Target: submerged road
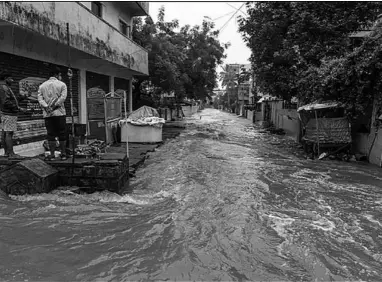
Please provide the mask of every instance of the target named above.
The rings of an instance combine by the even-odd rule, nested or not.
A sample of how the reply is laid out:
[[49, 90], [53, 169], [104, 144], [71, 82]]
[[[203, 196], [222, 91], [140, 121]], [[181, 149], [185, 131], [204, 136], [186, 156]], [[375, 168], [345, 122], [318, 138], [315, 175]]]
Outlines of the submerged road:
[[281, 281], [380, 281], [382, 275], [382, 169], [371, 165], [333, 161], [305, 160], [274, 145], [276, 137], [261, 133], [249, 121], [230, 114], [211, 109], [207, 109], [187, 121], [187, 128], [179, 137], [168, 142], [154, 152], [132, 180], [133, 194], [121, 196], [107, 192], [84, 195], [61, 191], [41, 195], [12, 197], [0, 201], [0, 280], [21, 281], [145, 281], [150, 280], [173, 281]]

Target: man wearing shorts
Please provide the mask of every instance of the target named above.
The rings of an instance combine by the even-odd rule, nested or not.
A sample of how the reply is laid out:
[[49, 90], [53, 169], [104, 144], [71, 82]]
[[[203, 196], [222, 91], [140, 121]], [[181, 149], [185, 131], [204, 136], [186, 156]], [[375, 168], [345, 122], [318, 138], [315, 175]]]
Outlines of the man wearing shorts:
[[47, 132], [47, 138], [49, 145], [50, 154], [46, 159], [51, 160], [55, 159], [56, 138], [57, 136], [59, 141], [61, 152], [61, 159], [66, 161], [66, 111], [64, 105], [64, 103], [67, 97], [67, 87], [65, 83], [61, 81], [61, 70], [58, 68], [53, 68], [51, 71], [49, 80], [40, 85], [38, 92], [38, 100], [43, 109], [43, 115]]
[[13, 144], [13, 136], [15, 131], [17, 131], [17, 124], [18, 116], [19, 112], [23, 110], [19, 105], [19, 100], [25, 99], [27, 97], [21, 96], [17, 98], [10, 87], [13, 82], [12, 74], [5, 71], [0, 74], [0, 108], [1, 112], [2, 138], [2, 143], [4, 150], [4, 156], [11, 158], [22, 158], [22, 157], [14, 153]]

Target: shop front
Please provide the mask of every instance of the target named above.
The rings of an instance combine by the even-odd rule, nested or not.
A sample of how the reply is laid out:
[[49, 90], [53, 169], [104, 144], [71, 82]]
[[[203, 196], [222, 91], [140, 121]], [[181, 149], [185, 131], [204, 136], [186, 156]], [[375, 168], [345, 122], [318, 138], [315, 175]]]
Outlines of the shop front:
[[[41, 84], [48, 79], [50, 71], [53, 66], [57, 66], [61, 68], [63, 72], [62, 79], [69, 86], [69, 80], [67, 76], [67, 67], [53, 64], [24, 57], [2, 52], [0, 52], [0, 69], [5, 69], [11, 72], [13, 76], [14, 82], [11, 88], [16, 95], [21, 94], [27, 94], [29, 99], [20, 102], [20, 106], [27, 110], [19, 114], [17, 128], [17, 132], [15, 132], [15, 145], [23, 145], [31, 143], [38, 143], [45, 139], [46, 133], [42, 109], [39, 104], [37, 98], [38, 89]], [[77, 69], [73, 69], [73, 75], [72, 83], [73, 105], [75, 120], [78, 120], [79, 72]], [[67, 121], [70, 122], [70, 118], [71, 110], [69, 90], [68, 88], [68, 97], [65, 103], [67, 114]]]

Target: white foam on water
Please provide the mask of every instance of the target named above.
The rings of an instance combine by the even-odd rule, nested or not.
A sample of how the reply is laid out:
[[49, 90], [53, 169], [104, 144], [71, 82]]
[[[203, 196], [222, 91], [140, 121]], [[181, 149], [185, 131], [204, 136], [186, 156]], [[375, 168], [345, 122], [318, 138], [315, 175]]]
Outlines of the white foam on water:
[[295, 220], [295, 219], [279, 213], [274, 213], [276, 214], [271, 214], [267, 215], [267, 216], [272, 222], [271, 226], [277, 233], [280, 237], [286, 238], [287, 236], [286, 229], [285, 227], [292, 224]]
[[382, 223], [379, 221], [373, 218], [375, 217], [372, 215], [367, 214], [363, 216], [365, 217], [363, 218], [365, 218], [371, 222], [380, 226], [381, 227], [382, 227]]
[[73, 202], [73, 197], [72, 195], [78, 195], [74, 193], [68, 194], [70, 193], [63, 193], [59, 192], [61, 193], [44, 193], [36, 195], [17, 195], [19, 196], [14, 195], [10, 195], [11, 199], [21, 202], [33, 202], [52, 201], [64, 203], [69, 203]]
[[146, 205], [150, 204], [150, 202], [146, 200], [132, 198], [134, 197], [127, 195], [122, 196], [116, 195], [113, 197], [102, 199], [98, 200], [103, 203], [109, 203], [113, 202], [118, 203], [128, 203], [138, 205]]
[[295, 222], [295, 219], [285, 215], [285, 214], [278, 213], [276, 212], [277, 213], [267, 215], [263, 215], [266, 216], [271, 221], [270, 225], [272, 229], [276, 231], [276, 232], [280, 237], [284, 238], [284, 241], [279, 244], [276, 248], [277, 252], [280, 257], [287, 258], [283, 253], [285, 248], [289, 245], [291, 244], [291, 238], [288, 238], [287, 227], [288, 226]]
[[[159, 199], [160, 200], [174, 196], [173, 192], [163, 191], [154, 194], [140, 195], [124, 195], [122, 196], [108, 191], [98, 192], [91, 194], [78, 194], [71, 191], [61, 190], [56, 190], [51, 193], [47, 193], [35, 195], [24, 195], [20, 196], [10, 195], [11, 199], [22, 202], [41, 202], [46, 201], [51, 202], [55, 202], [67, 204], [86, 204], [90, 202], [113, 203], [125, 203], [137, 205], [149, 205]], [[49, 204], [46, 208], [53, 208], [57, 207], [53, 204]]]
[[331, 231], [335, 229], [336, 227], [336, 225], [331, 221], [325, 218], [321, 218], [321, 219], [313, 221], [310, 225], [317, 229], [320, 229], [324, 231]]

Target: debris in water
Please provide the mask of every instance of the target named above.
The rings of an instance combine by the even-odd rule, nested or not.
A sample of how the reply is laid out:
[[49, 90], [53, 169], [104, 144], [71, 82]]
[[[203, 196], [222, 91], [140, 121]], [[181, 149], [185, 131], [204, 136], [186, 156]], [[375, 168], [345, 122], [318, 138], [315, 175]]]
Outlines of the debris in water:
[[325, 152], [321, 154], [318, 159], [321, 160], [327, 156], [329, 154]]

